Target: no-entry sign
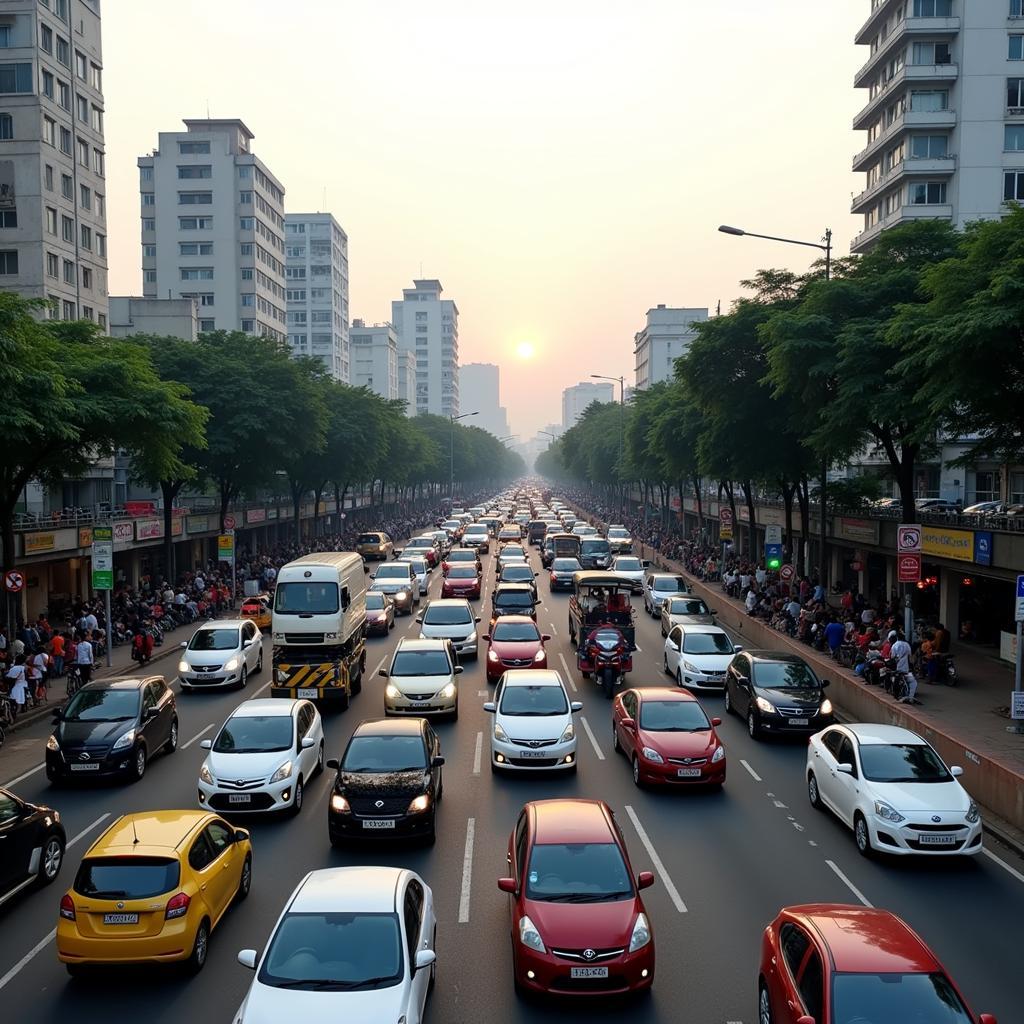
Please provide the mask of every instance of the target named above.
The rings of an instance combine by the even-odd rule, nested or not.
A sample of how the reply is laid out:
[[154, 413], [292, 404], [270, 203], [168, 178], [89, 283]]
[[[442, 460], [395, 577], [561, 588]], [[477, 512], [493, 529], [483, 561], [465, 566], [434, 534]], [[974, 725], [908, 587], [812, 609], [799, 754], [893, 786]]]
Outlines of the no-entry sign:
[[921, 554], [901, 554], [898, 558], [898, 582], [903, 583], [917, 583], [921, 578]]
[[795, 572], [793, 565], [788, 563], [780, 567], [779, 571], [782, 582], [788, 583], [793, 579]]
[[224, 527], [225, 531], [231, 531], [235, 529], [236, 521], [235, 516], [227, 513], [224, 517]]
[[11, 593], [18, 593], [24, 588], [24, 577], [20, 572], [11, 570], [5, 573], [4, 578], [4, 584], [5, 590]]

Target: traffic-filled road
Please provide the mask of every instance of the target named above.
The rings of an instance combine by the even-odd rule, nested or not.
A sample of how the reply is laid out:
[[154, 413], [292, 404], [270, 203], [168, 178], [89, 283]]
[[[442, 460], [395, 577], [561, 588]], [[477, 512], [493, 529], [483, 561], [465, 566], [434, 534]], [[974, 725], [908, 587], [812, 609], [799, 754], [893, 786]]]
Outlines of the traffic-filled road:
[[[506, 870], [506, 841], [524, 801], [554, 796], [599, 797], [615, 811], [636, 870], [654, 870], [656, 885], [643, 894], [655, 932], [657, 967], [652, 994], [629, 1008], [630, 1021], [712, 1024], [757, 1021], [757, 974], [762, 930], [783, 905], [821, 901], [865, 904], [890, 909], [905, 919], [935, 950], [976, 1011], [992, 1012], [1005, 1024], [1024, 1019], [1017, 971], [1024, 906], [1024, 862], [993, 845], [978, 858], [924, 861], [863, 860], [845, 827], [808, 806], [803, 774], [805, 744], [755, 742], [737, 718], [726, 718], [719, 731], [727, 749], [728, 777], [722, 792], [655, 792], [635, 788], [627, 762], [612, 750], [609, 703], [593, 682], [580, 678], [567, 634], [567, 596], [549, 594], [542, 571], [538, 623], [550, 634], [548, 665], [562, 672], [572, 698], [584, 701], [578, 721], [579, 765], [576, 777], [494, 777], [488, 767], [488, 737], [493, 719], [481, 707], [492, 691], [485, 679], [483, 658], [462, 662], [459, 721], [437, 725], [446, 761], [437, 843], [431, 848], [376, 843], [334, 851], [327, 837], [327, 803], [333, 772], [312, 781], [297, 819], [241, 821], [251, 830], [255, 861], [251, 898], [232, 909], [213, 935], [206, 968], [192, 979], [173, 969], [118, 970], [71, 982], [56, 957], [53, 940], [58, 901], [89, 844], [122, 812], [196, 806], [196, 780], [205, 752], [199, 746], [243, 699], [267, 694], [271, 650], [265, 649], [266, 671], [241, 692], [179, 695], [180, 745], [175, 755], [156, 758], [137, 785], [51, 789], [40, 769], [47, 728], [41, 725], [17, 737], [35, 742], [38, 755], [16, 782], [1, 768], [0, 777], [24, 799], [52, 804], [62, 812], [70, 844], [62, 875], [51, 888], [26, 892], [0, 910], [0, 1001], [5, 1022], [106, 1021], [125, 1015], [148, 1021], [231, 1021], [253, 976], [235, 961], [238, 949], [263, 946], [286, 898], [309, 869], [356, 864], [407, 866], [420, 873], [433, 889], [438, 920], [437, 981], [426, 1016], [434, 1024], [465, 1022], [537, 1022], [618, 1016], [623, 1008], [603, 1000], [572, 1005], [524, 1002], [513, 992], [507, 899], [495, 885]], [[368, 640], [367, 679], [348, 712], [324, 716], [328, 756], [338, 756], [357, 722], [382, 715], [385, 680], [376, 675], [400, 637], [419, 635], [415, 617], [401, 617], [388, 639]], [[638, 648], [630, 685], [663, 685], [661, 631], [635, 598]], [[484, 597], [476, 604], [485, 623], [495, 571], [487, 558]], [[720, 696], [701, 695], [709, 715], [723, 715]], [[430, 582], [430, 595], [440, 593], [439, 569]]]

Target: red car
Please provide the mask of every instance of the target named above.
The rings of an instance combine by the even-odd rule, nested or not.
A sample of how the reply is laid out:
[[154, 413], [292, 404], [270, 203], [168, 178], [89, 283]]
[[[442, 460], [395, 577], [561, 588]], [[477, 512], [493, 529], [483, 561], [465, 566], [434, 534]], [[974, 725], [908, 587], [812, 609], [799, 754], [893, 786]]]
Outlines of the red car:
[[445, 576], [454, 565], [475, 565], [478, 572], [482, 573], [482, 564], [476, 552], [469, 549], [452, 549], [445, 558], [442, 563], [442, 571]]
[[443, 577], [441, 592], [441, 598], [449, 598], [462, 597], [475, 599], [481, 597], [481, 574], [472, 563], [455, 563]]
[[613, 747], [631, 762], [634, 784], [704, 785], [721, 786], [726, 779], [726, 756], [715, 727], [721, 724], [721, 718], [708, 718], [699, 702], [688, 690], [664, 687], [625, 690], [615, 698], [613, 706]]
[[598, 996], [647, 990], [653, 982], [655, 963], [654, 935], [639, 892], [654, 883], [654, 874], [645, 870], [634, 878], [623, 839], [610, 808], [602, 800], [556, 799], [526, 803], [509, 840], [507, 859], [511, 876], [499, 879], [498, 889], [509, 894], [514, 982], [518, 992]]
[[486, 674], [488, 683], [496, 683], [506, 669], [526, 668], [547, 669], [547, 657], [544, 644], [552, 638], [549, 634], [541, 634], [536, 623], [528, 616], [510, 615], [499, 617], [494, 623], [491, 632], [482, 638], [488, 643], [486, 662]]
[[934, 954], [908, 925], [889, 911], [848, 905], [813, 904], [784, 908], [764, 931], [758, 987], [758, 1020], [767, 1024], [844, 1024], [848, 1021], [941, 1021], [950, 1024], [997, 1024], [992, 1014], [974, 1015]]

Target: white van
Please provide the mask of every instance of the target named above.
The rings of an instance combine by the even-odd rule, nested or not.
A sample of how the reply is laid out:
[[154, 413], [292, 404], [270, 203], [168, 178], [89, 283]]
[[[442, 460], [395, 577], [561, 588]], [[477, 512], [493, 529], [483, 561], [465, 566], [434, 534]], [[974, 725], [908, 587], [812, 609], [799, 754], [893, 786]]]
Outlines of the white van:
[[272, 616], [273, 645], [282, 648], [338, 647], [363, 634], [366, 618], [366, 574], [361, 556], [352, 552], [325, 552], [306, 555], [287, 564], [278, 572]]

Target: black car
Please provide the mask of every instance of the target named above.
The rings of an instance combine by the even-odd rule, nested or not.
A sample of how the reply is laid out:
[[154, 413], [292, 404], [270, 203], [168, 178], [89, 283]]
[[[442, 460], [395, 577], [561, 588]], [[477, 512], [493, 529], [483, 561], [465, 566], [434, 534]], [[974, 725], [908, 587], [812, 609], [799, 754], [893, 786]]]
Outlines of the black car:
[[57, 876], [62, 865], [66, 843], [66, 834], [58, 812], [52, 808], [23, 801], [8, 790], [0, 789], [0, 906], [35, 882], [44, 885], [51, 883]]
[[524, 583], [531, 587], [536, 598], [537, 592], [536, 578], [539, 574], [529, 565], [511, 564], [505, 566], [500, 572], [498, 578], [498, 584], [511, 583]]
[[611, 566], [612, 556], [610, 545], [606, 539], [598, 537], [586, 537], [581, 539], [579, 560], [584, 569], [606, 569]]
[[528, 615], [536, 621], [537, 616], [536, 605], [541, 603], [536, 594], [535, 585], [520, 583], [499, 583], [495, 588], [492, 594], [492, 608], [491, 615], [492, 621], [503, 615]]
[[433, 844], [436, 833], [436, 806], [443, 794], [442, 767], [445, 759], [440, 755], [440, 742], [432, 726], [425, 719], [410, 718], [363, 720], [353, 733], [341, 760], [329, 759], [326, 766], [337, 771], [328, 810], [329, 837], [332, 845], [340, 845], [345, 839], [373, 836], [400, 837], [418, 836]]
[[725, 710], [745, 718], [750, 736], [758, 739], [763, 733], [808, 735], [831, 725], [834, 720], [832, 704], [825, 696], [823, 689], [829, 685], [828, 680], [820, 680], [804, 660], [795, 654], [766, 650], [752, 650], [737, 654], [727, 669], [724, 696]]
[[46, 774], [52, 783], [70, 779], [125, 777], [137, 782], [144, 775], [149, 759], [162, 749], [172, 754], [178, 745], [178, 721], [175, 696], [161, 675], [141, 678], [114, 679], [93, 682], [81, 688], [62, 710], [54, 713], [55, 729], [46, 744]]

